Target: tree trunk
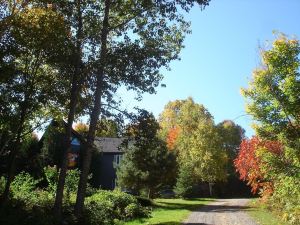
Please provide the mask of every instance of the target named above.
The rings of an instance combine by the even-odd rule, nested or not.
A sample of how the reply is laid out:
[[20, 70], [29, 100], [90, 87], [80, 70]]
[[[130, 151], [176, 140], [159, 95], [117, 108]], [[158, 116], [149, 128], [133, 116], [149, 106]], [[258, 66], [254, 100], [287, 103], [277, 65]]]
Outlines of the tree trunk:
[[151, 197], [151, 189], [149, 187], [148, 192], [148, 199], [151, 199], [152, 195]]
[[62, 211], [62, 207], [63, 197], [64, 187], [68, 166], [68, 154], [70, 151], [71, 146], [70, 144], [71, 140], [72, 126], [74, 119], [75, 115], [75, 111], [77, 100], [77, 95], [76, 97], [77, 92], [75, 87], [73, 88], [72, 86], [72, 92], [71, 96], [70, 107], [68, 116], [68, 120], [65, 132], [65, 141], [64, 145], [65, 151], [63, 156], [62, 165], [61, 163], [59, 178], [57, 186], [55, 199], [54, 208], [54, 214], [57, 221], [61, 221]]
[[3, 204], [7, 201], [10, 189], [11, 182], [12, 182], [14, 177], [16, 164], [16, 158], [19, 151], [20, 146], [21, 142], [21, 136], [23, 131], [27, 108], [25, 102], [21, 112], [19, 124], [16, 135], [16, 139], [12, 148], [10, 155], [9, 163], [8, 166], [7, 177], [4, 191], [1, 197], [1, 200]]
[[209, 182], [208, 184], [209, 188], [209, 193], [211, 198], [213, 195], [213, 189], [212, 189], [213, 187], [213, 183]]
[[80, 78], [82, 61], [81, 62], [82, 48], [82, 40], [83, 30], [82, 19], [81, 4], [81, 0], [77, 0], [77, 16], [78, 28], [76, 40], [76, 55], [77, 59], [76, 62], [75, 69], [72, 80], [72, 86], [70, 96], [70, 104], [69, 108], [68, 119], [65, 132], [65, 144], [64, 142], [65, 150], [60, 170], [59, 178], [57, 186], [55, 201], [54, 206], [54, 213], [57, 222], [61, 221], [64, 186], [67, 173], [68, 165], [68, 154], [71, 149], [72, 127], [75, 116], [76, 107], [77, 107], [79, 91], [82, 83]]
[[75, 207], [75, 214], [77, 218], [80, 218], [83, 210], [84, 205], [84, 201], [88, 176], [90, 168], [91, 159], [93, 146], [97, 124], [100, 114], [101, 108], [102, 86], [104, 74], [105, 61], [107, 53], [107, 41], [109, 30], [109, 12], [110, 8], [111, 0], [105, 0], [105, 6], [104, 13], [103, 26], [101, 36], [101, 42], [100, 63], [100, 67], [98, 71], [97, 81], [96, 88], [94, 96], [94, 104], [93, 109], [90, 116], [90, 124], [87, 139], [87, 143], [85, 147], [85, 152], [83, 162], [82, 169], [79, 182]]

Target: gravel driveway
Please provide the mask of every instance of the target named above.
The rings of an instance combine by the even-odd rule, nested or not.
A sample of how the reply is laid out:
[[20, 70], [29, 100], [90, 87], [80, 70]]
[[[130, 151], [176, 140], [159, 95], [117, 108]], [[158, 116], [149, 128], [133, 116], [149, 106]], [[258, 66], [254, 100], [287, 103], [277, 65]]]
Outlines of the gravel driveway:
[[251, 219], [243, 210], [247, 208], [248, 199], [219, 199], [214, 202], [210, 203], [210, 204], [200, 208], [199, 210], [193, 212], [189, 217], [183, 224], [188, 225], [193, 225], [197, 224], [202, 225], [259, 225]]

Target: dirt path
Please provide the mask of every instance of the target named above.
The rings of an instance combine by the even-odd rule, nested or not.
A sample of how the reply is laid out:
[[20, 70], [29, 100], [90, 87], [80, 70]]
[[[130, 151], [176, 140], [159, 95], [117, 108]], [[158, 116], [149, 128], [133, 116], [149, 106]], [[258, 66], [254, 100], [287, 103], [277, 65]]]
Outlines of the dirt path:
[[249, 217], [243, 210], [249, 208], [246, 206], [249, 200], [247, 199], [219, 199], [210, 204], [203, 207], [196, 211], [192, 213], [189, 217], [183, 224], [188, 225], [193, 225], [197, 224], [202, 225], [259, 225]]

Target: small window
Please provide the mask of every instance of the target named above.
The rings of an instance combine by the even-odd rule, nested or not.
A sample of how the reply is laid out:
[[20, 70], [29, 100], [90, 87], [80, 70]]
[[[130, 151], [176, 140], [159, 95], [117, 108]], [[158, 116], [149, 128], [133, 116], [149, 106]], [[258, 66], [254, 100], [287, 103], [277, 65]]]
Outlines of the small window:
[[114, 155], [114, 163], [117, 165], [119, 165], [122, 159], [122, 155]]

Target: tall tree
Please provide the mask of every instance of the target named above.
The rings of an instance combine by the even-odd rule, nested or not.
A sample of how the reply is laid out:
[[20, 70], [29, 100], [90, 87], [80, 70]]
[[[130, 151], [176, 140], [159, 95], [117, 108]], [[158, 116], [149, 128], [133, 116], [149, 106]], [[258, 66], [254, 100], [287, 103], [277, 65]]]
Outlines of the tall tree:
[[300, 50], [299, 41], [295, 39], [289, 39], [281, 33], [274, 42], [271, 49], [261, 50], [262, 66], [253, 70], [253, 77], [248, 88], [243, 90], [243, 94], [248, 99], [247, 107], [247, 111], [258, 123], [255, 124], [255, 129], [260, 136], [272, 139], [284, 134], [284, 138], [288, 140], [294, 140], [300, 137], [299, 129], [300, 125], [299, 114], [300, 105], [299, 94], [300, 87], [299, 78], [299, 67], [300, 63], [299, 56]]
[[4, 199], [7, 197], [11, 181], [13, 177], [16, 157], [18, 153], [24, 133], [30, 133], [35, 129], [38, 124], [37, 119], [44, 119], [48, 116], [44, 108], [54, 108], [52, 104], [59, 95], [58, 85], [59, 76], [55, 67], [52, 66], [54, 62], [54, 56], [64, 48], [66, 43], [65, 40], [67, 35], [67, 31], [60, 17], [54, 11], [47, 9], [33, 6], [25, 9], [16, 15], [11, 23], [11, 27], [9, 31], [14, 44], [15, 51], [9, 57], [1, 58], [4, 65], [9, 63], [11, 70], [4, 69], [7, 75], [2, 79], [0, 88], [1, 114], [1, 129], [4, 123], [4, 129], [8, 129], [11, 137], [2, 147], [7, 147], [11, 139], [11, 144], [8, 150], [10, 154], [9, 166], [5, 191], [3, 195]]
[[99, 67], [96, 72], [96, 84], [93, 99], [94, 103], [90, 115], [90, 120], [89, 131], [87, 141], [88, 142], [78, 191], [75, 210], [77, 215], [80, 215], [82, 211], [88, 174], [91, 160], [91, 151], [95, 135], [96, 126], [104, 101], [112, 102], [113, 94], [120, 85], [125, 85], [129, 89], [137, 90], [139, 93], [146, 92], [154, 93], [155, 89], [162, 77], [158, 70], [162, 67], [167, 67], [170, 61], [178, 58], [178, 55], [182, 47], [184, 35], [188, 30], [188, 24], [184, 20], [178, 9], [180, 7], [185, 11], [189, 11], [192, 6], [197, 3], [204, 7], [210, 2], [205, 0], [193, 1], [163, 1], [157, 2], [153, 1], [127, 2], [106, 0], [103, 5], [103, 19], [100, 36], [101, 46], [99, 56]]
[[[282, 211], [288, 212], [285, 216], [296, 224], [300, 222], [299, 210], [294, 210], [298, 204], [300, 197], [300, 193], [299, 189], [300, 181], [299, 177], [300, 171], [300, 119], [299, 115], [300, 105], [300, 75], [299, 73], [300, 61], [299, 57], [300, 53], [300, 47], [299, 40], [293, 38], [289, 38], [283, 34], [279, 34], [270, 47], [261, 51], [262, 65], [253, 71], [253, 77], [248, 88], [243, 90], [243, 94], [247, 99], [247, 111], [256, 121], [254, 127], [259, 137], [264, 139], [278, 141], [284, 146], [283, 153], [279, 157], [266, 151], [261, 154], [262, 164], [262, 169], [268, 171], [266, 174], [268, 179], [273, 181], [274, 185], [274, 191], [271, 200], [272, 204]], [[295, 194], [290, 195], [291, 191]]]
[[225, 120], [220, 123], [217, 126], [219, 136], [220, 136], [223, 147], [227, 154], [228, 158], [227, 168], [227, 172], [229, 176], [235, 176], [235, 171], [233, 163], [233, 161], [236, 157], [239, 151], [240, 145], [242, 141], [245, 137], [245, 130], [240, 126], [234, 123], [233, 121], [229, 120]]
[[289, 150], [285, 152], [285, 159], [286, 165], [282, 172], [288, 174], [293, 173], [296, 177], [300, 170], [299, 152], [300, 124], [299, 114], [300, 106], [299, 90], [300, 92], [300, 79], [299, 70], [300, 62], [299, 58], [300, 52], [300, 48], [299, 41], [295, 39], [289, 39], [283, 35], [279, 35], [277, 39], [273, 42], [272, 48], [265, 50], [261, 52], [263, 62], [261, 67], [253, 71], [253, 79], [250, 84], [249, 88], [242, 90], [248, 101], [247, 108], [248, 113], [256, 120], [255, 129], [260, 137], [273, 140], [277, 140], [284, 144]]
[[218, 134], [217, 129], [214, 124], [212, 120], [206, 121], [198, 121], [197, 127], [188, 133], [182, 133], [179, 137], [178, 146], [179, 162], [179, 166], [184, 167], [185, 163], [193, 166], [193, 171], [192, 175], [194, 176], [196, 181], [200, 182], [204, 182], [213, 183], [217, 181], [221, 181], [226, 180], [227, 173], [226, 172], [227, 159], [227, 155], [223, 148], [221, 140]]
[[211, 114], [208, 111], [203, 105], [195, 103], [193, 99], [190, 97], [185, 100], [177, 100], [169, 102], [164, 108], [163, 112], [159, 115], [159, 121], [161, 128], [161, 133], [166, 139], [169, 134], [169, 132], [173, 132], [173, 129], [178, 130], [179, 133], [187, 132], [186, 133], [190, 132], [196, 128], [199, 122], [204, 121], [211, 120], [212, 118]]
[[127, 143], [127, 149], [125, 146], [125, 154], [117, 171], [118, 185], [123, 188], [136, 191], [147, 190], [150, 198], [154, 197], [157, 191], [164, 185], [170, 184], [171, 180], [169, 174], [173, 172], [176, 167], [176, 160], [175, 155], [167, 150], [166, 143], [158, 138], [157, 134], [159, 127], [159, 125], [154, 116], [146, 111], [141, 111], [138, 116], [129, 127], [127, 136], [130, 137]]
[[73, 2], [71, 1], [62, 1], [52, 1], [52, 7], [62, 15], [66, 24], [69, 28], [69, 35], [72, 45], [69, 60], [64, 60], [64, 67], [61, 67], [61, 71], [65, 74], [65, 80], [67, 80], [70, 85], [67, 104], [67, 121], [65, 141], [65, 150], [60, 172], [56, 193], [54, 208], [57, 219], [59, 221], [61, 217], [64, 187], [67, 171], [68, 159], [67, 157], [70, 150], [70, 144], [72, 127], [75, 117], [86, 112], [88, 109], [89, 102], [86, 97], [92, 88], [89, 84], [89, 78], [88, 76], [93, 70], [98, 53], [99, 43], [95, 38], [99, 35], [99, 30], [98, 26], [101, 20], [101, 7], [102, 3], [97, 1], [77, 0]]
[[190, 192], [191, 187], [191, 183], [186, 181], [189, 177], [193, 177], [193, 183], [206, 182], [211, 183], [220, 180], [226, 179], [226, 171], [225, 167], [227, 162], [227, 155], [222, 145], [222, 141], [218, 133], [218, 129], [214, 124], [213, 118], [204, 106], [194, 102], [192, 98], [189, 98], [185, 100], [177, 100], [173, 102], [169, 102], [160, 116], [160, 122], [162, 129], [162, 136], [165, 136], [168, 141], [170, 141], [170, 134], [172, 134], [174, 129], [177, 130], [176, 135], [176, 139], [171, 141], [172, 146], [177, 151], [179, 167], [179, 175], [176, 186], [176, 190], [180, 195], [185, 196]]

